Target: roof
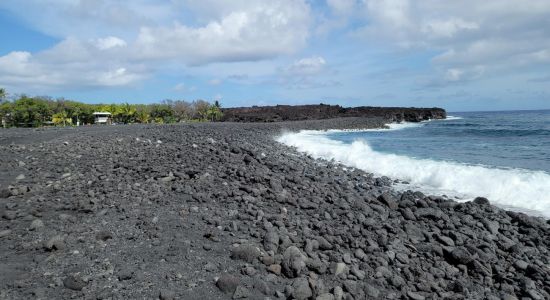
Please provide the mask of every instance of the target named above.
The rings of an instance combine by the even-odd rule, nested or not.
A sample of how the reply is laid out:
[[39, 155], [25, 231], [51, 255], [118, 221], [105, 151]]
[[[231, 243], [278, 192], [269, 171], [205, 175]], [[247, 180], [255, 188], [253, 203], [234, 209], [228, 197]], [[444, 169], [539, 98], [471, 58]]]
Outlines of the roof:
[[111, 115], [111, 113], [107, 112], [94, 112], [93, 115]]

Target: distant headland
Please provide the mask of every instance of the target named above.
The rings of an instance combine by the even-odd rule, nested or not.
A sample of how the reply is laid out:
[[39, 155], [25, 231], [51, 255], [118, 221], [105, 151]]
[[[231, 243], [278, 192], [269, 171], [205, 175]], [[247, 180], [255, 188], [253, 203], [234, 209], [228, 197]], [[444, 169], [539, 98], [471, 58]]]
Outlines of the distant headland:
[[418, 122], [431, 119], [446, 119], [446, 111], [441, 108], [421, 108], [389, 107], [373, 107], [369, 106], [353, 107], [348, 108], [337, 105], [332, 105], [320, 104], [318, 105], [302, 105], [294, 106], [288, 105], [266, 106], [261, 106], [230, 108], [222, 108], [223, 114], [221, 121], [240, 122], [278, 122], [283, 121], [316, 120], [349, 117], [374, 118], [381, 118], [390, 122]]

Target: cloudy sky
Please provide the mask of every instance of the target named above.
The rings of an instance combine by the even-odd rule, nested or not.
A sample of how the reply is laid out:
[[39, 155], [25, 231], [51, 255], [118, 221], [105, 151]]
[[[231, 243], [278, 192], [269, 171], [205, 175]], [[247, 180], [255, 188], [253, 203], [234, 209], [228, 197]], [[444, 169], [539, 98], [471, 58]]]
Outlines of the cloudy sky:
[[148, 103], [165, 99], [195, 99], [220, 100], [223, 106], [324, 103], [344, 105], [440, 106], [452, 111], [550, 108], [550, 0], [455, 0], [317, 0], [1, 0], [0, 6], [0, 85], [13, 94], [47, 95], [75, 99], [91, 103], [104, 102]]

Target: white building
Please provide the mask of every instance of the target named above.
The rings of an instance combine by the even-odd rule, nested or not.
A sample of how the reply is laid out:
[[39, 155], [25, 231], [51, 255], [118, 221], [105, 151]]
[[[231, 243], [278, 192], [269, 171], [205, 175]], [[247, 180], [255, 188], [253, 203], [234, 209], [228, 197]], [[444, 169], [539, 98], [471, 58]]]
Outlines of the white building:
[[107, 112], [95, 112], [93, 113], [94, 117], [94, 123], [97, 124], [112, 124], [111, 113]]

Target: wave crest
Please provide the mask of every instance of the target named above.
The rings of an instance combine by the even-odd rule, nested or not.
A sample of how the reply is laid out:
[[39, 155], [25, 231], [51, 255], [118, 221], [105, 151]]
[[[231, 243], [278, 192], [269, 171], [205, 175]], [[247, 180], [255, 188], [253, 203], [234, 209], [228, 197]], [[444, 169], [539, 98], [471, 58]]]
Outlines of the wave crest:
[[494, 204], [506, 207], [520, 208], [527, 211], [536, 211], [550, 218], [550, 174], [544, 172], [519, 169], [500, 169], [477, 165], [467, 165], [454, 162], [419, 159], [374, 151], [365, 140], [357, 140], [350, 144], [332, 140], [321, 134], [313, 134], [306, 132], [284, 134], [276, 140], [287, 145], [296, 147], [299, 151], [308, 153], [316, 158], [333, 159], [349, 166], [358, 168], [379, 175], [383, 175], [410, 182], [413, 186], [417, 186], [430, 191], [438, 190], [442, 193], [454, 192], [466, 198], [471, 198], [479, 196], [487, 197]]

